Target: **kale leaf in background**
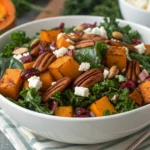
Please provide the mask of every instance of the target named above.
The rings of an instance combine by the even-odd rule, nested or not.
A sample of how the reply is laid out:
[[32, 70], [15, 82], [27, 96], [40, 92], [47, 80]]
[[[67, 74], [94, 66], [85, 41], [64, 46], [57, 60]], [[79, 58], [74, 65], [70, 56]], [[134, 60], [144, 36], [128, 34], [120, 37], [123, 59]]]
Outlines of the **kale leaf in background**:
[[12, 0], [13, 3], [16, 9], [17, 18], [18, 17], [20, 17], [24, 15], [27, 11], [32, 9], [33, 10], [40, 11], [42, 11], [40, 12], [45, 11], [44, 8], [33, 4], [32, 1], [34, 0]]
[[63, 15], [92, 15], [101, 16], [105, 16], [109, 17], [113, 15], [114, 16], [117, 18], [122, 18], [119, 8], [118, 1], [116, 0], [81, 0], [83, 1], [79, 0], [67, 0], [64, 5]]

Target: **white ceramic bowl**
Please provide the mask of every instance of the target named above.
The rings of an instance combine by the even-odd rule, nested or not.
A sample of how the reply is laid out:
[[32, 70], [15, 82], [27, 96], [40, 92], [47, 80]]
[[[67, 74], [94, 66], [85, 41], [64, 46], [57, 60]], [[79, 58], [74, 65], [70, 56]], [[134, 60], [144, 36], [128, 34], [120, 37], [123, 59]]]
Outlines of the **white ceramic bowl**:
[[[87, 118], [68, 118], [52, 116], [38, 113], [25, 109], [11, 102], [1, 95], [0, 96], [0, 106], [10, 117], [21, 125], [27, 128], [31, 131], [44, 137], [58, 141], [70, 143], [83, 144], [90, 144], [104, 142], [120, 138], [131, 134], [141, 129], [150, 123], [150, 105], [147, 105], [138, 109], [124, 113], [119, 114], [110, 116], [99, 117]], [[103, 17], [79, 16], [71, 16], [69, 17], [60, 17], [41, 20], [25, 24], [7, 32], [0, 37], [0, 46], [3, 47], [5, 43], [7, 43], [11, 32], [18, 30], [23, 30], [27, 32], [27, 35], [32, 36], [37, 32], [38, 32], [42, 29], [49, 29], [58, 25], [63, 21], [67, 27], [80, 24], [85, 22], [89, 23], [98, 22], [98, 23], [103, 21]], [[132, 29], [138, 30], [142, 37], [145, 43], [150, 43], [150, 29], [136, 24], [120, 20], [120, 25], [124, 25], [129, 24], [134, 28]]]
[[139, 7], [134, 6], [126, 1], [127, 0], [117, 0], [119, 1], [120, 9], [121, 12], [124, 19], [130, 21], [144, 25], [150, 27], [150, 11], [148, 11], [143, 9], [137, 8]]

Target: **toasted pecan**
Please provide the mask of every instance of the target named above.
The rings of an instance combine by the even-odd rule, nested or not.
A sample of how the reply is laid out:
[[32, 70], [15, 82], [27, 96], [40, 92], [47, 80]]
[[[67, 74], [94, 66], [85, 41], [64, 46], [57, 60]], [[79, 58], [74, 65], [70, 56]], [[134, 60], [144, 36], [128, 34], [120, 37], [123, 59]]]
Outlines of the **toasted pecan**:
[[90, 69], [90, 70], [82, 74], [73, 82], [73, 86], [75, 87], [76, 86], [80, 86], [89, 88], [90, 87], [94, 84], [98, 83], [99, 82], [103, 79], [103, 75], [101, 70], [97, 68], [93, 68], [95, 69]]
[[33, 68], [35, 68], [39, 70], [41, 72], [42, 72], [46, 71], [49, 65], [55, 60], [56, 60], [56, 59], [55, 55], [49, 52], [45, 52], [41, 54], [35, 61], [33, 65]]
[[54, 93], [58, 92], [61, 92], [68, 86], [71, 81], [72, 80], [68, 77], [65, 77], [57, 81], [55, 85], [50, 86], [43, 95], [43, 100], [46, 104], [49, 100], [50, 102], [50, 98]]
[[96, 43], [92, 40], [85, 40], [81, 41], [77, 43], [76, 43], [75, 47], [76, 49], [83, 48], [91, 46], [94, 46], [95, 44]]
[[99, 41], [104, 40], [104, 38], [98, 35], [94, 34], [83, 34], [82, 38], [80, 39], [84, 40], [88, 40]]

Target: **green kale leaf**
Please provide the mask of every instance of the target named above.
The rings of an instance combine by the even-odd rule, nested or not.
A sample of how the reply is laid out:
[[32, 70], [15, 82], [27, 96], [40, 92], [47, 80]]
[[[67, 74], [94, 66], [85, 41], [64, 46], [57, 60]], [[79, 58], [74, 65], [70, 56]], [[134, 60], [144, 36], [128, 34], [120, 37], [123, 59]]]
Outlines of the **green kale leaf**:
[[90, 63], [91, 67], [92, 68], [96, 68], [101, 66], [101, 61], [104, 59], [106, 50], [107, 50], [107, 45], [100, 43], [102, 42], [97, 42], [95, 46], [84, 48], [79, 49], [74, 51], [75, 53], [74, 57], [77, 62], [79, 63], [86, 62]]

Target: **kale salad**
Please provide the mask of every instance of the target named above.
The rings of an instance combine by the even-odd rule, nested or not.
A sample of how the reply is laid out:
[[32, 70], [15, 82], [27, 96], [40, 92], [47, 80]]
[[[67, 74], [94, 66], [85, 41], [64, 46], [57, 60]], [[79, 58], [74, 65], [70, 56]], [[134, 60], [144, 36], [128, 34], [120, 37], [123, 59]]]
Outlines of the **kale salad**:
[[147, 104], [150, 103], [150, 50], [150, 45], [142, 43], [139, 32], [135, 31], [128, 25], [121, 28], [115, 18], [104, 18], [104, 22], [100, 23], [83, 23], [73, 27], [66, 28], [64, 23], [48, 30], [42, 30], [33, 37], [29, 38], [24, 31], [19, 30], [12, 33], [10, 37], [10, 42], [6, 44], [0, 53], [0, 93], [15, 104], [30, 110], [50, 115], [66, 117], [96, 117], [116, 114], [132, 110]]

